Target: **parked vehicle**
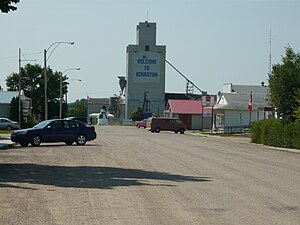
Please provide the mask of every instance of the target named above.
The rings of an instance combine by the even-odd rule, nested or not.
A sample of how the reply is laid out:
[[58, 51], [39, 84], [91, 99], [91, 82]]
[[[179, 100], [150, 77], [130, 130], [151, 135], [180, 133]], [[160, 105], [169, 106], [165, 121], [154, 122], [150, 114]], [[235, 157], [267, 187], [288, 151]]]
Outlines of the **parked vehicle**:
[[180, 119], [176, 118], [158, 117], [152, 117], [147, 119], [147, 127], [149, 131], [158, 133], [162, 130], [163, 131], [172, 131], [176, 133], [184, 134], [184, 133], [186, 130], [186, 126]]
[[0, 130], [8, 130], [19, 129], [19, 125], [18, 122], [13, 121], [7, 118], [0, 118]]
[[33, 146], [38, 146], [44, 142], [64, 142], [68, 145], [72, 145], [74, 142], [78, 145], [84, 145], [88, 141], [94, 140], [97, 136], [95, 131], [95, 127], [91, 125], [87, 125], [80, 121], [74, 120], [57, 119], [53, 120], [47, 120], [40, 123], [36, 125], [32, 128], [27, 129], [23, 129], [15, 131], [11, 134], [11, 141], [19, 143], [22, 146], [26, 146], [30, 143]]
[[138, 128], [142, 128], [140, 127], [146, 128], [147, 120], [148, 119], [144, 119], [141, 121], [137, 121], [135, 122], [135, 126]]

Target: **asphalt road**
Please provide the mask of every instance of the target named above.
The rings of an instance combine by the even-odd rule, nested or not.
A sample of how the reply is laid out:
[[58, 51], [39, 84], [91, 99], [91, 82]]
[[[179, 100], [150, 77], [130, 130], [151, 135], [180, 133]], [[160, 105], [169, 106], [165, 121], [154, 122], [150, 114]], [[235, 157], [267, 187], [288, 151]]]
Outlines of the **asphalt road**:
[[159, 225], [225, 224], [232, 225], [262, 224], [283, 225], [300, 225], [300, 154], [276, 150], [249, 143], [248, 139], [238, 138], [210, 137], [174, 134], [170, 132], [152, 133], [132, 127], [105, 126], [97, 127], [98, 138], [84, 146], [67, 146], [63, 144], [43, 144], [39, 147], [23, 147], [16, 146], [11, 149], [0, 151], [0, 224], [15, 224], [29, 225], [38, 224], [78, 224]]

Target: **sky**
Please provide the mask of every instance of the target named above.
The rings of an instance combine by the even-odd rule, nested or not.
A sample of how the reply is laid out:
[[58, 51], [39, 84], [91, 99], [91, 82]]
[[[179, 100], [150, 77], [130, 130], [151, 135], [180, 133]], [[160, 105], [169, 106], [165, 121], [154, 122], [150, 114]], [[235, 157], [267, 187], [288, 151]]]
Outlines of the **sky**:
[[[291, 46], [296, 52], [300, 52], [300, 13], [300, 0], [294, 0], [42, 0], [20, 0], [17, 11], [6, 14], [0, 13], [0, 85], [6, 90], [5, 80], [8, 75], [18, 72], [19, 68], [18, 52], [20, 47], [22, 54], [21, 63], [22, 67], [28, 63], [43, 65], [43, 50], [49, 48], [52, 43], [62, 41], [73, 41], [75, 45], [61, 44], [54, 50], [47, 63], [52, 70], [62, 72], [70, 68], [80, 68], [80, 70], [68, 70], [69, 83], [68, 103], [89, 96], [95, 98], [106, 98], [119, 94], [120, 90], [118, 76], [126, 76], [126, 47], [130, 44], [136, 44], [136, 28], [139, 22], [155, 22], [157, 27], [157, 45], [166, 45], [166, 59], [198, 87], [209, 94], [216, 94], [222, 90], [222, 84], [229, 83], [244, 85], [260, 85], [263, 80], [268, 85], [268, 78], [270, 55], [272, 64], [280, 63], [286, 46]], [[185, 79], [166, 63], [166, 92], [185, 93], [186, 83]]]

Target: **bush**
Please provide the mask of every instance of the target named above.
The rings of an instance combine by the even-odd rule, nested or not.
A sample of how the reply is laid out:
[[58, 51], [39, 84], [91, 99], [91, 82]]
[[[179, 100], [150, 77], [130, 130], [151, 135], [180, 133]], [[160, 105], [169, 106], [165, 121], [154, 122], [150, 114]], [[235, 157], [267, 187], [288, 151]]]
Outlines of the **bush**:
[[279, 119], [269, 119], [260, 121], [254, 123], [251, 132], [251, 142], [255, 143], [268, 145], [277, 147], [296, 148], [300, 149], [300, 122], [288, 123], [284, 123], [284, 121]]
[[251, 142], [259, 144], [262, 144], [262, 140], [261, 136], [263, 123], [260, 121], [258, 122], [254, 122], [251, 129]]
[[28, 116], [27, 118], [27, 122], [23, 121], [22, 126], [22, 128], [30, 128], [34, 126], [39, 122], [32, 117], [33, 116]]
[[293, 132], [293, 147], [297, 149], [300, 149], [300, 120], [299, 120], [294, 123]]
[[129, 118], [133, 120], [134, 121], [138, 121], [142, 120], [144, 115], [143, 114], [143, 110], [139, 107], [137, 108], [130, 114]]

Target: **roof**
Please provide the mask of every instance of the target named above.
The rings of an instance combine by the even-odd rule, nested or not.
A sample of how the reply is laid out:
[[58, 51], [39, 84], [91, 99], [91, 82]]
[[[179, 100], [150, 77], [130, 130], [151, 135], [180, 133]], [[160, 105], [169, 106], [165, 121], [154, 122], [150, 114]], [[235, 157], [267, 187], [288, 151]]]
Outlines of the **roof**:
[[233, 92], [236, 92], [242, 94], [248, 94], [252, 91], [254, 93], [261, 94], [265, 94], [265, 96], [268, 92], [268, 89], [270, 89], [266, 86], [250, 85], [232, 85]]
[[[250, 96], [249, 92], [248, 94], [238, 93], [223, 93], [218, 102], [214, 107], [214, 109], [221, 109], [242, 110], [248, 110], [248, 105]], [[252, 93], [252, 110], [257, 110], [257, 108], [262, 107], [268, 107], [270, 106], [267, 99], [267, 95], [263, 93]]]
[[15, 97], [17, 97], [19, 93], [18, 91], [0, 91], [0, 103], [5, 104], [10, 104], [12, 99]]
[[202, 114], [202, 101], [200, 100], [183, 100], [173, 99], [169, 99], [168, 102], [167, 106], [167, 110], [169, 110], [173, 113], [180, 114]]
[[88, 104], [96, 104], [109, 105], [109, 100], [111, 99], [107, 98], [93, 98], [89, 97], [88, 100]]
[[269, 87], [268, 86], [254, 85], [237, 85], [230, 83], [226, 84], [223, 84], [223, 93], [233, 93], [246, 94], [250, 94], [250, 92], [259, 94], [258, 93], [267, 95]]

